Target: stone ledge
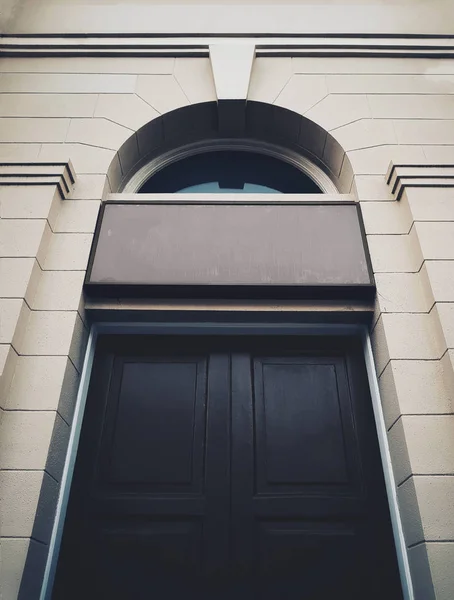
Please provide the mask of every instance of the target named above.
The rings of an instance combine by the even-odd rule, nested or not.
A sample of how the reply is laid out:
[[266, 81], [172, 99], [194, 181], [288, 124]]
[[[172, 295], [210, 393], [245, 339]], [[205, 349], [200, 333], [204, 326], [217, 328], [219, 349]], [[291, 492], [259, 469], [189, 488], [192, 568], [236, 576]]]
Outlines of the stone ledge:
[[[231, 37], [222, 34], [206, 36], [173, 34], [169, 35], [144, 34], [138, 35], [133, 33], [121, 36], [97, 34], [86, 35], [76, 34], [69, 36], [54, 34], [20, 34], [3, 36], [0, 43], [0, 54], [6, 57], [56, 56], [63, 57], [77, 56], [136, 57], [172, 57], [176, 56], [193, 57], [209, 57], [209, 46], [215, 44], [232, 43]], [[352, 36], [335, 34], [285, 35], [274, 37], [265, 34], [257, 35], [244, 35], [238, 38], [240, 43], [252, 39], [257, 45], [257, 56], [312, 56], [371, 57], [382, 56], [390, 58], [402, 57], [425, 58], [450, 58], [454, 56], [454, 40], [448, 35], [407, 36], [395, 35]]]
[[0, 162], [0, 186], [9, 185], [56, 185], [62, 199], [66, 199], [71, 192], [76, 178], [75, 172], [70, 160], [66, 162], [40, 161], [38, 162]]
[[395, 164], [391, 161], [386, 176], [386, 182], [390, 187], [393, 195], [396, 200], [400, 199], [406, 187], [425, 187], [429, 188], [438, 187], [454, 187], [454, 163], [450, 164]]

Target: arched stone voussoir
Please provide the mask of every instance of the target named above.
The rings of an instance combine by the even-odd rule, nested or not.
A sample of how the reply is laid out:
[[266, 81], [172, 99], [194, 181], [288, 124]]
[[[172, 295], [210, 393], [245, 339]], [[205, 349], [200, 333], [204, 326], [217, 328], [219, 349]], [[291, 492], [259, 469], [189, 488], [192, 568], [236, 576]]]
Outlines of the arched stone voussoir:
[[225, 101], [200, 103], [179, 108], [153, 119], [137, 130], [118, 150], [108, 170], [108, 177], [112, 192], [135, 191], [132, 181], [140, 181], [139, 173], [147, 169], [147, 165], [160, 163], [160, 167], [188, 155], [204, 151], [204, 141], [209, 149], [215, 145], [232, 144], [238, 147], [252, 145], [255, 151], [269, 153], [307, 169], [307, 173], [327, 192], [351, 193], [353, 172], [347, 156], [340, 144], [322, 127], [298, 113], [275, 105], [249, 100], [239, 121], [235, 101]]

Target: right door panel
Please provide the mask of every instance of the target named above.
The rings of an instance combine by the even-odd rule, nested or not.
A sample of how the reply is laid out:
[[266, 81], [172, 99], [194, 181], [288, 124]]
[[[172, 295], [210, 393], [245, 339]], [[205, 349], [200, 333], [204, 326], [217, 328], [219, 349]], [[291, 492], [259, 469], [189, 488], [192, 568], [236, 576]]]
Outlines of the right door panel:
[[370, 398], [359, 344], [354, 340], [339, 342], [320, 339], [306, 345], [289, 341], [283, 345], [266, 343], [256, 352], [232, 355], [232, 481], [233, 571], [238, 593], [246, 597], [301, 599], [313, 600], [340, 597], [352, 600], [368, 598], [401, 598], [400, 586]]

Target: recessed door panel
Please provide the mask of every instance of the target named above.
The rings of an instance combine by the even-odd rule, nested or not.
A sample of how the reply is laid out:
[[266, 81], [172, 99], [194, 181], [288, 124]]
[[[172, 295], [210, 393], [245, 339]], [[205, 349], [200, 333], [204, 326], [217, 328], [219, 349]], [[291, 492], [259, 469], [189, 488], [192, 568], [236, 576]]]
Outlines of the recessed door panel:
[[205, 421], [204, 381], [206, 366], [201, 362], [168, 362], [161, 360], [138, 362], [118, 360], [115, 366], [121, 373], [118, 389], [112, 389], [111, 409], [105, 432], [106, 439], [104, 449], [106, 470], [104, 475], [108, 482], [114, 484], [141, 484], [169, 491], [177, 487], [190, 487], [196, 480], [200, 486], [202, 475]]
[[345, 484], [348, 480], [347, 458], [345, 448], [345, 434], [343, 426], [335, 360], [331, 361], [268, 358], [255, 360], [255, 407], [256, 423], [258, 492], [295, 491], [303, 486], [318, 484]]

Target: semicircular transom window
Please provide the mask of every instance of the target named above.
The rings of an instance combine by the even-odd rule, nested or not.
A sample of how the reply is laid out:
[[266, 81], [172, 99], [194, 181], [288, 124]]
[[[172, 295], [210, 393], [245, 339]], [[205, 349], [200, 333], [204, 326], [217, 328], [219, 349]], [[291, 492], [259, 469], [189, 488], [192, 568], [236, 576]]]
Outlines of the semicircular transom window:
[[138, 193], [208, 193], [212, 194], [221, 193], [259, 194], [268, 193], [307, 194], [323, 193], [314, 181], [299, 169], [286, 162], [273, 157], [262, 154], [243, 151], [224, 150], [197, 154], [173, 163], [164, 168], [148, 179], [140, 189]]

